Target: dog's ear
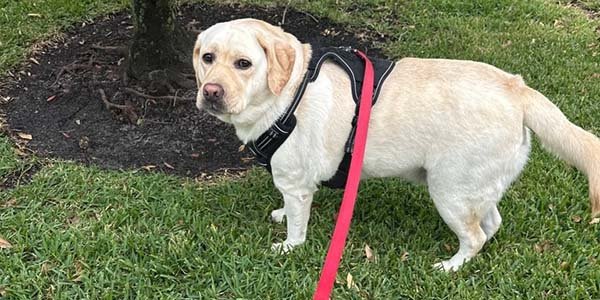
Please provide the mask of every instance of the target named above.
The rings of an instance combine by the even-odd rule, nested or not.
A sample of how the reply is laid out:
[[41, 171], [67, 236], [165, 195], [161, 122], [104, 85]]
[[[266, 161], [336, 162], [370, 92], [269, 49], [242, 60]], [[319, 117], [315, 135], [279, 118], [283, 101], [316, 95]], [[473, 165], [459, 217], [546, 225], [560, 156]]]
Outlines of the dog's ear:
[[193, 64], [196, 81], [199, 89], [201, 86], [201, 82], [199, 81], [198, 74], [199, 61], [200, 57], [199, 58], [201, 45], [200, 42], [200, 36], [198, 36], [197, 40], [196, 40], [193, 52], [193, 58], [192, 56], [193, 62]]
[[268, 75], [267, 76], [268, 86], [272, 93], [278, 96], [282, 93], [281, 92], [289, 80], [292, 72], [295, 61], [295, 56], [296, 56], [294, 48], [287, 42], [281, 39], [270, 37], [267, 35], [258, 35], [257, 38], [259, 43], [266, 53], [268, 67], [267, 71]]

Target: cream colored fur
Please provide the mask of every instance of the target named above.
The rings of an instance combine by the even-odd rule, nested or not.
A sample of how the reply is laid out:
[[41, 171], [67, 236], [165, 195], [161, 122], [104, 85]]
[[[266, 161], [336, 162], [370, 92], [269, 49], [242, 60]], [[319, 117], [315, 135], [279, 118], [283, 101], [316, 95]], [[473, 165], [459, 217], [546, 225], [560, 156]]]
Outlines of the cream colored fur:
[[[542, 95], [524, 84], [521, 78], [486, 64], [469, 61], [406, 58], [399, 61], [383, 86], [379, 99], [372, 111], [362, 178], [381, 177], [401, 177], [414, 182], [426, 184], [438, 212], [459, 239], [460, 247], [453, 257], [435, 265], [445, 270], [454, 270], [474, 256], [499, 228], [502, 219], [496, 206], [506, 189], [517, 177], [526, 163], [530, 149], [530, 128], [549, 149], [587, 174], [590, 179], [590, 192], [593, 215], [600, 215], [600, 142], [598, 138], [569, 122], [558, 108]], [[239, 139], [245, 143], [255, 139], [269, 127], [289, 105], [306, 69], [311, 49], [291, 35], [262, 21], [243, 19], [215, 25], [199, 35], [194, 52], [194, 61], [199, 87], [197, 106], [234, 125]], [[283, 195], [284, 208], [273, 211], [272, 218], [280, 222], [287, 217], [287, 240], [273, 245], [274, 249], [289, 250], [305, 241], [313, 194], [322, 182], [333, 176], [343, 156], [343, 147], [350, 130], [350, 123], [354, 110], [347, 74], [333, 63], [325, 63], [317, 80], [309, 85], [295, 114], [298, 120], [297, 126], [289, 138], [274, 155], [271, 162], [274, 184]], [[224, 109], [216, 111], [207, 106], [201, 92], [204, 83], [220, 84], [225, 88]], [[249, 59], [253, 65], [249, 70], [235, 69], [234, 62], [240, 58]], [[215, 62], [205, 63], [201, 58], [204, 53], [214, 53]]]

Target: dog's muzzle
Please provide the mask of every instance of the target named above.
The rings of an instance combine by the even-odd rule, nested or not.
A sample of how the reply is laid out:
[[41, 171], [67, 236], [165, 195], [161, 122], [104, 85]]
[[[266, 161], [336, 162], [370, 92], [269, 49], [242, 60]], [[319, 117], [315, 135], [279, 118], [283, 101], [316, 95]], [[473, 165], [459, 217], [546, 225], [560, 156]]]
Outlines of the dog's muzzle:
[[224, 103], [223, 99], [225, 93], [223, 87], [219, 84], [210, 83], [206, 83], [202, 88], [202, 95], [203, 107], [212, 113], [221, 113], [224, 109]]

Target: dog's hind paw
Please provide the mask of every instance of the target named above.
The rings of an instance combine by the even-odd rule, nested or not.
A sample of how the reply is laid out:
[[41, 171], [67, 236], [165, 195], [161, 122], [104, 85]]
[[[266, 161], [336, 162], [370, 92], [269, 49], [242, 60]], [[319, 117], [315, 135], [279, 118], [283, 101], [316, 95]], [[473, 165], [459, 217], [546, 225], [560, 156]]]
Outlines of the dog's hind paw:
[[285, 215], [284, 207], [279, 209], [273, 210], [271, 213], [271, 217], [272, 221], [278, 223], [282, 223]]
[[432, 265], [434, 269], [447, 272], [454, 272], [458, 270], [461, 265], [461, 264], [455, 265], [457, 264], [451, 264], [453, 263], [449, 260], [445, 261], [443, 261]]

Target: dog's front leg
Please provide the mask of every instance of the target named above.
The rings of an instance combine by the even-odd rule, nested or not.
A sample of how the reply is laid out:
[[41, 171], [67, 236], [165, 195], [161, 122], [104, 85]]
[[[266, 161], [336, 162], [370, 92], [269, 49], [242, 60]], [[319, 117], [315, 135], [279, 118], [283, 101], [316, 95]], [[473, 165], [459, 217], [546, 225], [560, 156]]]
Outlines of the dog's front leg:
[[294, 194], [282, 192], [284, 200], [284, 206], [283, 211], [286, 217], [287, 227], [287, 237], [285, 241], [281, 243], [274, 243], [271, 248], [276, 251], [288, 252], [295, 246], [304, 243], [305, 239], [306, 239], [307, 227], [310, 215], [310, 210], [313, 197], [313, 193], [296, 195]]

